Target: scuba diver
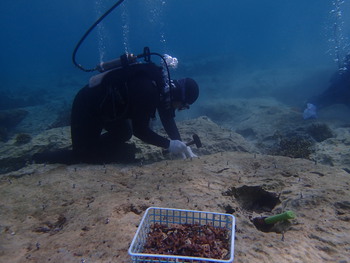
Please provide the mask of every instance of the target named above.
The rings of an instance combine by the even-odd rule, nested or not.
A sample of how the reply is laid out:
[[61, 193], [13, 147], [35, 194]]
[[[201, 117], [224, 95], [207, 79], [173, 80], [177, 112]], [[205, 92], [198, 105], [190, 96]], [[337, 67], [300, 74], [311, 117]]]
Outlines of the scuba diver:
[[310, 119], [317, 118], [317, 110], [336, 104], [344, 104], [350, 108], [350, 53], [345, 58], [342, 66], [332, 77], [330, 81], [330, 85], [324, 92], [319, 95], [313, 97], [308, 100], [306, 108], [303, 113], [303, 119]]
[[[180, 155], [184, 158], [189, 157], [196, 157], [189, 146], [182, 142], [175, 120], [175, 110], [188, 109], [197, 99], [199, 95], [199, 88], [196, 82], [190, 78], [172, 80], [170, 76], [169, 67], [177, 67], [177, 59], [169, 56], [150, 52], [149, 48], [145, 46], [143, 54], [137, 55], [125, 54], [111, 61], [103, 62], [91, 69], [86, 69], [76, 61], [76, 54], [79, 48], [89, 34], [101, 21], [125, 0], [119, 0], [100, 17], [86, 32], [77, 44], [72, 55], [73, 64], [85, 72], [99, 71], [100, 73], [90, 78], [89, 84], [82, 88], [76, 95], [72, 106], [71, 119], [71, 135], [73, 151], [68, 152], [64, 151], [50, 154], [44, 153], [35, 155], [34, 160], [38, 162], [50, 162], [73, 163], [79, 162], [102, 163], [119, 160], [129, 154], [126, 143], [133, 135], [145, 142], [166, 149], [171, 153]], [[150, 128], [150, 120], [155, 118], [157, 111], [168, 138], [159, 135]], [[162, 59], [162, 66], [155, 65], [150, 59], [153, 54]], [[138, 58], [144, 58], [144, 62], [137, 62]]]
[[[120, 57], [122, 66], [105, 71], [92, 77], [89, 83], [78, 92], [73, 103], [71, 115], [71, 134], [74, 158], [86, 162], [97, 162], [111, 159], [114, 153], [133, 135], [145, 142], [165, 149], [174, 154], [180, 154], [183, 158], [196, 156], [189, 147], [182, 141], [174, 119], [176, 110], [188, 109], [197, 99], [199, 95], [199, 88], [196, 82], [190, 78], [171, 80], [166, 80], [163, 66], [159, 66], [149, 61], [145, 63], [137, 63], [135, 57], [131, 55]], [[150, 120], [156, 117], [157, 111], [169, 139], [159, 135], [150, 128]]]

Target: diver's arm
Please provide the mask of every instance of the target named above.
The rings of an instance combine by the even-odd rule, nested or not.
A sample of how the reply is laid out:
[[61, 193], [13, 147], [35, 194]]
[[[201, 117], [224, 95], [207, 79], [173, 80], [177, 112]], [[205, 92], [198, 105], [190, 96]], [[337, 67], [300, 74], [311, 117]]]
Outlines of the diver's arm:
[[132, 98], [130, 105], [130, 115], [132, 122], [133, 134], [140, 139], [145, 142], [159, 147], [168, 148], [170, 143], [169, 140], [159, 135], [152, 130], [149, 125], [151, 119], [154, 115], [158, 104], [159, 98], [159, 94], [157, 88], [149, 78], [138, 78], [133, 80], [131, 84], [131, 91], [133, 91]]
[[181, 142], [181, 137], [176, 124], [175, 120], [173, 116], [174, 115], [170, 110], [166, 110], [158, 109], [158, 111], [162, 125], [169, 137], [173, 140], [180, 140]]
[[308, 102], [313, 104], [319, 109], [325, 108], [334, 104], [341, 104], [343, 103], [348, 104], [345, 102], [349, 101], [350, 93], [350, 79], [346, 79], [344, 78], [339, 80], [341, 80], [342, 81], [335, 82], [330, 85], [327, 89], [320, 94], [309, 99]]
[[132, 120], [133, 132], [134, 135], [141, 140], [145, 142], [159, 147], [168, 148], [170, 143], [171, 142], [167, 139], [159, 135], [150, 129], [149, 124], [149, 118], [138, 118]]

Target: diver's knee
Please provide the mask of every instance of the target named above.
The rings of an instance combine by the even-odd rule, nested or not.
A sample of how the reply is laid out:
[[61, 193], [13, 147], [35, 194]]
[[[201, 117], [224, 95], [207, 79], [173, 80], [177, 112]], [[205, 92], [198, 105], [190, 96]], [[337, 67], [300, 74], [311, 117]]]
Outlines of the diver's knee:
[[121, 139], [122, 139], [122, 142], [125, 142], [130, 140], [132, 136], [132, 131], [129, 132], [124, 134]]

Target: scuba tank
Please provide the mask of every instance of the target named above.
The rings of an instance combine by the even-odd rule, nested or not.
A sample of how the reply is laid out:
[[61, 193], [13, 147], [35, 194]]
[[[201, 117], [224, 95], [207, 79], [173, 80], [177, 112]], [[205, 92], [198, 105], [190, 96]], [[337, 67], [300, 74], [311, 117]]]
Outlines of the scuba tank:
[[[161, 98], [164, 102], [169, 108], [171, 105], [172, 93], [171, 84], [172, 86], [169, 67], [176, 68], [178, 64], [178, 60], [166, 54], [164, 56], [153, 52], [151, 53], [149, 47], [144, 47], [143, 53], [138, 55], [130, 54], [123, 54], [118, 58], [108, 61], [100, 63], [93, 68], [87, 69], [80, 64], [76, 63], [76, 54], [79, 48], [86, 38], [90, 33], [104, 18], [125, 0], [119, 0], [96, 21], [85, 33], [78, 42], [74, 49], [72, 56], [72, 60], [74, 65], [83, 71], [88, 72], [99, 71], [100, 73], [91, 77], [89, 81], [89, 88], [95, 87], [102, 83], [105, 76], [110, 72], [119, 69], [127, 68], [130, 66], [138, 64], [144, 64], [151, 63], [151, 56], [157, 56], [161, 58], [163, 70], [163, 81], [164, 85], [161, 87], [160, 94]], [[141, 58], [145, 59], [143, 63], [137, 60]]]
[[[112, 70], [124, 68], [134, 65], [139, 64], [143, 64], [152, 63], [151, 58], [152, 54], [153, 55], [159, 56], [162, 60], [161, 66], [163, 67], [163, 75], [165, 86], [165, 90], [170, 90], [169, 86], [171, 82], [169, 67], [172, 68], [176, 68], [178, 64], [178, 59], [167, 54], [163, 56], [157, 53], [151, 53], [149, 47], [144, 47], [143, 53], [138, 55], [130, 54], [123, 54], [118, 58], [105, 62], [103, 62], [97, 65], [94, 70], [98, 71], [101, 73], [91, 77], [89, 81], [89, 87], [94, 87], [101, 83], [102, 80], [105, 75]], [[139, 58], [144, 58], [144, 62], [138, 61]]]
[[[78, 42], [75, 47], [72, 54], [72, 60], [74, 65], [85, 72], [89, 72], [98, 71], [102, 73], [106, 72], [113, 69], [126, 66], [130, 64], [137, 63], [137, 58], [143, 58], [146, 63], [152, 62], [150, 58], [152, 54], [153, 55], [159, 56], [162, 60], [164, 64], [163, 65], [165, 69], [167, 79], [164, 83], [170, 83], [171, 81], [170, 73], [168, 65], [168, 62], [171, 67], [177, 67], [178, 62], [176, 58], [172, 58], [171, 56], [167, 55], [163, 56], [158, 53], [151, 53], [149, 48], [147, 47], [144, 48], [144, 52], [141, 54], [136, 56], [132, 54], [125, 54], [117, 58], [110, 61], [100, 63], [96, 67], [88, 69], [84, 68], [82, 65], [77, 63], [76, 58], [76, 54], [81, 45], [94, 28], [108, 15], [117, 7], [125, 1], [123, 0], [119, 0], [98, 19], [96, 21], [85, 33]], [[98, 79], [102, 77], [100, 76], [90, 81], [94, 87], [94, 82], [99, 83]]]
[[128, 65], [134, 63], [136, 63], [137, 57], [132, 54], [125, 54], [121, 56], [119, 57], [121, 58], [114, 59], [110, 61], [104, 62], [102, 62], [96, 66], [96, 69], [100, 72], [104, 72], [113, 69], [127, 66]]

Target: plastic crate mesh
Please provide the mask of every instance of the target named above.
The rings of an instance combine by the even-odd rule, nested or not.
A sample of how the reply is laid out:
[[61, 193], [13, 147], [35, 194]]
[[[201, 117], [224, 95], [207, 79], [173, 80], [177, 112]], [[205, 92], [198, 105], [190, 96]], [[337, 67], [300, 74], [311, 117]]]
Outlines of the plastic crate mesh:
[[[133, 263], [159, 263], [178, 262], [191, 263], [220, 262], [233, 262], [234, 256], [234, 241], [235, 217], [229, 214], [207, 212], [177, 209], [150, 207], [146, 211], [143, 217], [129, 249], [129, 253]], [[163, 225], [170, 226], [173, 224], [196, 224], [201, 226], [206, 225], [211, 225], [215, 227], [227, 229], [229, 237], [229, 252], [228, 259], [223, 260], [219, 259], [196, 257], [181, 256], [175, 255], [153, 254], [148, 254], [142, 253], [152, 225], [156, 223]]]

